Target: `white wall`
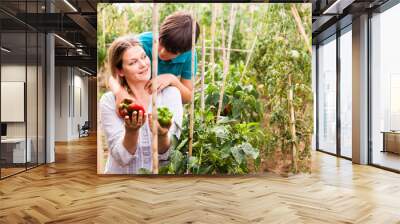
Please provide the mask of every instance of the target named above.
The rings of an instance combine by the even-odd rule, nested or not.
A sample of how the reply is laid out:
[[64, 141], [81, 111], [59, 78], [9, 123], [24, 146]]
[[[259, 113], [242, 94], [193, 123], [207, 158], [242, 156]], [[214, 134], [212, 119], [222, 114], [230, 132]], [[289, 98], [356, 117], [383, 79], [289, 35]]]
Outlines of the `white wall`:
[[68, 96], [69, 78], [68, 74], [69, 69], [66, 67], [55, 67], [55, 141], [68, 141], [68, 115], [69, 117], [68, 110], [68, 102], [69, 98]]
[[70, 141], [79, 138], [78, 128], [78, 124], [82, 126], [88, 119], [88, 78], [83, 76], [84, 74], [75, 68], [69, 67], [56, 67], [55, 100], [55, 124], [56, 126], [55, 141]]
[[77, 128], [78, 124], [83, 125], [85, 121], [88, 121], [88, 78], [86, 77], [81, 77], [82, 73], [78, 70], [74, 70], [74, 84], [73, 82], [74, 90], [73, 95], [74, 102], [72, 125], [72, 130], [71, 134], [75, 137], [78, 137], [78, 130]]

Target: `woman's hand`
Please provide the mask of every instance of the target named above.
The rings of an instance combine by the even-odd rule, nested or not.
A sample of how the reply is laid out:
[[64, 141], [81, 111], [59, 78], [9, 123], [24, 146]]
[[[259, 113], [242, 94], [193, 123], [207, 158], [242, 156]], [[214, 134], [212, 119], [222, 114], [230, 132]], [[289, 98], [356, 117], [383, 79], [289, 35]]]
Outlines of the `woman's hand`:
[[146, 117], [147, 117], [146, 113], [143, 113], [143, 111], [139, 110], [139, 112], [135, 111], [132, 113], [132, 117], [130, 119], [128, 115], [124, 118], [125, 123], [125, 127], [127, 131], [135, 131], [135, 132], [141, 128], [146, 121]]
[[[157, 120], [156, 122], [158, 134], [160, 136], [167, 136], [169, 130], [171, 126], [171, 124], [167, 125], [169, 126], [163, 127], [161, 126]], [[150, 128], [153, 133], [154, 127], [153, 129], [152, 114], [148, 114], [149, 117], [148, 120], [149, 118]]]
[[177, 77], [175, 75], [171, 74], [162, 74], [148, 81], [145, 86], [145, 90], [148, 91], [149, 95], [153, 93], [152, 88], [155, 79], [157, 79], [157, 83], [156, 90], [158, 93], [168, 86], [173, 85], [177, 82], [175, 81], [179, 81]]
[[[160, 154], [164, 154], [170, 147], [170, 140], [168, 136], [168, 132], [171, 126], [171, 124], [165, 127], [162, 127], [157, 120], [156, 122], [158, 134], [158, 153]], [[150, 128], [153, 133], [153, 131], [154, 129], [152, 123], [152, 116], [153, 115], [149, 114], [149, 118]]]
[[137, 146], [139, 139], [139, 131], [138, 131], [142, 125], [146, 122], [146, 118], [147, 116], [143, 111], [139, 110], [139, 114], [137, 111], [133, 111], [131, 119], [128, 115], [124, 117], [125, 125], [125, 135], [123, 140], [123, 144], [124, 146], [130, 154], [135, 155]]
[[119, 105], [126, 99], [128, 99], [132, 101], [132, 103], [136, 103], [136, 100], [130, 95], [128, 93], [122, 86], [119, 91], [115, 93], [114, 94], [116, 98], [116, 109], [118, 116], [122, 117], [119, 112]]

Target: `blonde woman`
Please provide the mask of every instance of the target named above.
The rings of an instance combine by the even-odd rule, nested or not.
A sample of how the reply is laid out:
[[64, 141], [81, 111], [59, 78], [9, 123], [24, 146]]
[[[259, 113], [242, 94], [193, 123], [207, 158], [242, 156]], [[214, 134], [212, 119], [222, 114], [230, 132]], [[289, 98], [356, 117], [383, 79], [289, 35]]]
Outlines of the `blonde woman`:
[[[151, 76], [151, 70], [150, 61], [138, 40], [133, 36], [124, 36], [115, 40], [111, 45], [108, 51], [108, 61], [112, 76], [119, 81], [122, 86], [127, 90], [129, 97], [137, 104], [142, 105], [146, 112], [139, 111], [137, 115], [135, 111], [131, 118], [128, 116], [121, 118], [115, 109], [117, 107], [115, 96], [112, 92], [108, 92], [103, 95], [100, 101], [100, 106], [102, 123], [102, 127], [106, 136], [109, 150], [109, 154], [105, 169], [105, 173], [112, 174], [136, 174], [142, 167], [151, 171], [152, 163], [151, 134], [152, 127], [150, 127], [151, 115], [152, 108], [151, 101], [151, 95], [145, 90], [145, 86]], [[168, 107], [173, 114], [173, 123], [168, 127], [161, 127], [158, 123], [158, 152], [160, 161], [168, 159], [169, 152], [171, 145], [171, 139], [174, 134], [179, 139], [181, 129], [183, 113], [182, 101], [180, 91], [175, 87], [170, 86], [158, 93], [157, 99], [156, 103], [158, 107], [163, 106]]]

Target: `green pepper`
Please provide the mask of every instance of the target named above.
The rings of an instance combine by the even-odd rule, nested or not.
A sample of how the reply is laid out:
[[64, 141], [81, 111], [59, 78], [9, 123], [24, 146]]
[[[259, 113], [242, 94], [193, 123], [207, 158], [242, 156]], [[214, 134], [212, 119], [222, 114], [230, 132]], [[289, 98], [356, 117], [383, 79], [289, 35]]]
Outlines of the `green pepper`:
[[165, 128], [170, 126], [172, 122], [172, 117], [173, 115], [171, 111], [166, 107], [160, 107], [157, 109], [158, 117], [158, 121], [161, 126]]

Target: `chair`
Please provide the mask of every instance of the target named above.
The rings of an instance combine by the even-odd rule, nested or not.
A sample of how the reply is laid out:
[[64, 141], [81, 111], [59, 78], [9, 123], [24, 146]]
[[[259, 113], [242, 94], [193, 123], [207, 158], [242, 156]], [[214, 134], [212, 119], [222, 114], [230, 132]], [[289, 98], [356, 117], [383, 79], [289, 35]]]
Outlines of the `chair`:
[[79, 124], [78, 125], [79, 138], [83, 137], [87, 137], [89, 134], [90, 125], [89, 121], [85, 121], [84, 126], [83, 124], [81, 128]]

